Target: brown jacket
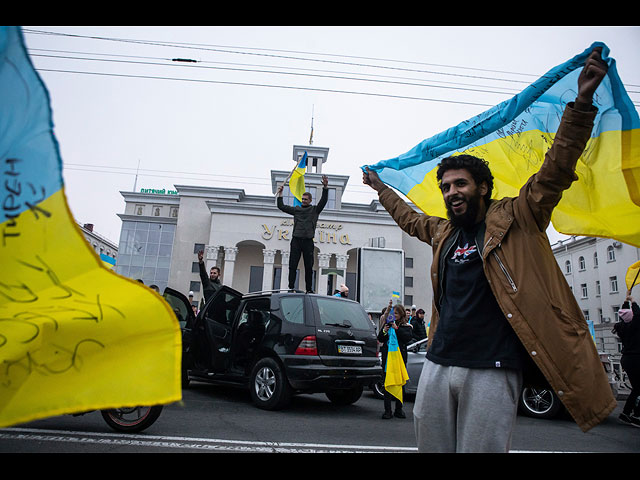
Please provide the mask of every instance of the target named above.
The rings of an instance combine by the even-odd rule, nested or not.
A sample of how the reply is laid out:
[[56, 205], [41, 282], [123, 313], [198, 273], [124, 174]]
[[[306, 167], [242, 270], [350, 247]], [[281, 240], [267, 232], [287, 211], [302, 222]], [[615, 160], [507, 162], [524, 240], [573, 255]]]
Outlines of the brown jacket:
[[[606, 418], [616, 405], [607, 377], [582, 313], [555, 259], [545, 232], [553, 209], [560, 200], [562, 193], [576, 179], [575, 166], [589, 138], [596, 112], [579, 112], [570, 104], [565, 110], [559, 130], [540, 170], [529, 179], [516, 198], [504, 198], [490, 203], [485, 219], [486, 227], [481, 251], [485, 274], [501, 309], [535, 364], [554, 390], [581, 429], [587, 431]], [[447, 244], [455, 230], [448, 220], [416, 213], [389, 187], [378, 192], [381, 203], [405, 232], [431, 245], [433, 249], [431, 272], [433, 299], [429, 346], [438, 327], [442, 256], [448, 248]]]

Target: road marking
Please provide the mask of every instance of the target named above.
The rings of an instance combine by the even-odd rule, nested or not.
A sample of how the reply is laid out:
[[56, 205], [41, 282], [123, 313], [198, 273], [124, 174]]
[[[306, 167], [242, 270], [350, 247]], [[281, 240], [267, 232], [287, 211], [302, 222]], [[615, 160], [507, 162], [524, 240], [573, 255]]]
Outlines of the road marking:
[[[210, 451], [268, 453], [357, 453], [392, 452], [417, 453], [418, 449], [414, 447], [379, 446], [365, 445], [345, 445], [289, 442], [266, 442], [242, 440], [229, 440], [209, 438], [166, 436], [102, 432], [89, 432], [15, 427], [0, 429], [0, 439], [43, 441], [92, 444], [189, 449]], [[585, 452], [511, 450], [509, 453], [517, 453], [521, 454], [530, 453], [536, 454], [571, 453], [583, 453]]]
[[130, 446], [174, 448], [241, 452], [288, 453], [354, 453], [391, 452], [417, 452], [417, 448], [411, 447], [376, 446], [362, 445], [343, 445], [285, 442], [269, 442], [169, 436], [161, 436], [134, 434], [104, 433], [26, 428], [5, 428], [0, 431], [0, 439], [51, 441], [58, 442]]

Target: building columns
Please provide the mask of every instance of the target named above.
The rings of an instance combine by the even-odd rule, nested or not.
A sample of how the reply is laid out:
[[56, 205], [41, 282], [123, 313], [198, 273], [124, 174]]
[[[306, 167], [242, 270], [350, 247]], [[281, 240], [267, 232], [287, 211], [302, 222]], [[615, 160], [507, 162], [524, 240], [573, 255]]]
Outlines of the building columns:
[[336, 288], [339, 288], [339, 284], [346, 284], [346, 277], [347, 263], [349, 255], [345, 254], [339, 255], [341, 254], [336, 254], [336, 270], [342, 271], [342, 275], [338, 274], [336, 276]]
[[263, 249], [263, 273], [262, 290], [271, 290], [276, 288], [272, 284], [274, 265], [275, 255], [278, 250], [267, 249]]
[[219, 259], [220, 245], [209, 245], [205, 247], [205, 256], [206, 262], [205, 260], [206, 271], [208, 275], [212, 267], [216, 266], [220, 269], [220, 257]]
[[281, 288], [288, 289], [288, 279], [289, 265], [290, 251], [281, 251], [281, 266], [280, 285], [274, 285], [274, 289], [283, 289]]
[[322, 273], [323, 268], [325, 269], [329, 268], [329, 263], [332, 255], [327, 253], [319, 253], [317, 254], [318, 258], [318, 272], [316, 289], [318, 294], [322, 294], [323, 295], [332, 292], [326, 292], [327, 287], [328, 275]]
[[224, 275], [222, 283], [227, 285], [233, 287], [233, 279], [235, 264], [236, 257], [238, 252], [238, 247], [224, 247]]

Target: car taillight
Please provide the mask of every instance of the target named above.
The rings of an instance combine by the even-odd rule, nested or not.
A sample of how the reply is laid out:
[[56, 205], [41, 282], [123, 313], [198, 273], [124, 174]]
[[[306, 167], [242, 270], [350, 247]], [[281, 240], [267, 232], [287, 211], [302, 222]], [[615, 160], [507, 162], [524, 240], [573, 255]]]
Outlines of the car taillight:
[[316, 336], [307, 336], [302, 339], [295, 352], [295, 355], [318, 355], [316, 340]]

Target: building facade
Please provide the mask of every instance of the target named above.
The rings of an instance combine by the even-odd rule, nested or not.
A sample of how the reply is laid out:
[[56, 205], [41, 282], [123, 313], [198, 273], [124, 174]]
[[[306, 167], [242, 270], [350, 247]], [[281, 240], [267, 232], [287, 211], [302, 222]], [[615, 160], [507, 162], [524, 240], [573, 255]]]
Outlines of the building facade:
[[[621, 344], [611, 330], [618, 318], [617, 312], [626, 297], [627, 288], [625, 278], [628, 267], [640, 259], [640, 249], [611, 239], [580, 236], [574, 236], [556, 243], [551, 246], [555, 257], [583, 312], [585, 319], [593, 322], [596, 345], [599, 351], [619, 356]], [[633, 293], [640, 287], [635, 287]]]
[[118, 246], [108, 239], [100, 235], [94, 231], [94, 224], [85, 224], [77, 223], [81, 231], [86, 240], [91, 246], [95, 252], [105, 264], [109, 265], [113, 268], [117, 261], [118, 250]]
[[[173, 190], [143, 189], [139, 192], [121, 192], [125, 202], [125, 212], [118, 215], [123, 222], [116, 271], [123, 275], [159, 286], [161, 291], [167, 286], [184, 293], [193, 291], [195, 302], [202, 298], [197, 252], [204, 250], [207, 273], [215, 265], [221, 269], [222, 283], [242, 292], [283, 289], [288, 287], [289, 250], [294, 218], [277, 209], [275, 193], [280, 185], [285, 184], [283, 195], [286, 204], [292, 204], [292, 197], [286, 184], [290, 171], [271, 171], [272, 196], [252, 195], [240, 189], [182, 185], [175, 185]], [[431, 247], [402, 231], [377, 200], [364, 204], [342, 202], [342, 196], [350, 177], [325, 172], [329, 148], [310, 146], [294, 146], [292, 160], [297, 162], [304, 151], [308, 151], [308, 166], [305, 175], [306, 188], [316, 205], [322, 192], [322, 175], [328, 175], [329, 198], [316, 227], [314, 263], [314, 292], [331, 295], [343, 282], [350, 288], [350, 298], [357, 298], [358, 251], [361, 246], [403, 250], [404, 254], [404, 302], [430, 312], [432, 294], [428, 271], [431, 261]], [[303, 287], [304, 275], [302, 259], [298, 266], [297, 286]], [[384, 266], [380, 265], [380, 275], [384, 275]]]

